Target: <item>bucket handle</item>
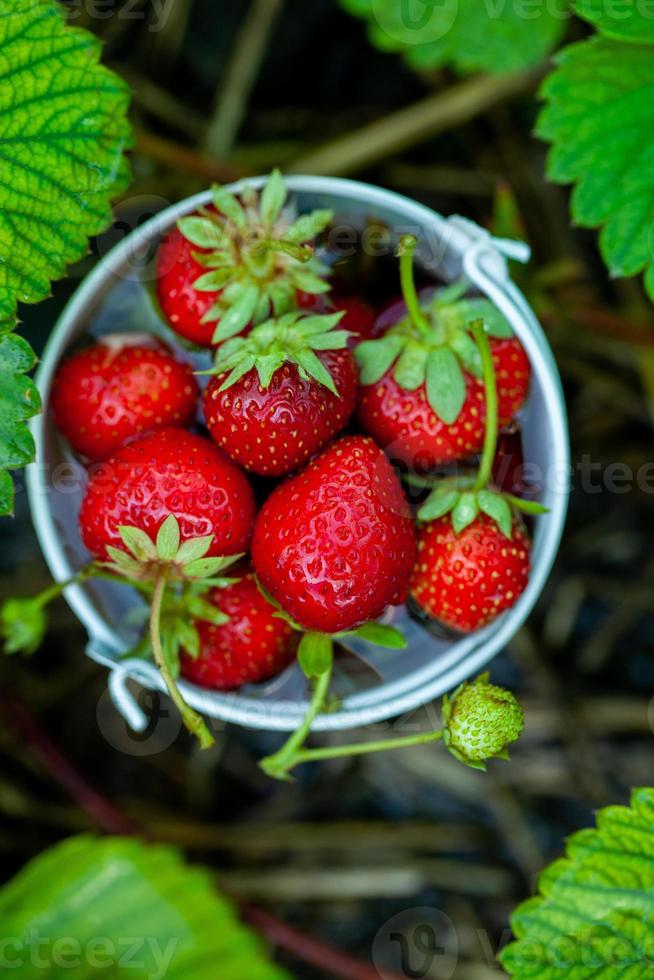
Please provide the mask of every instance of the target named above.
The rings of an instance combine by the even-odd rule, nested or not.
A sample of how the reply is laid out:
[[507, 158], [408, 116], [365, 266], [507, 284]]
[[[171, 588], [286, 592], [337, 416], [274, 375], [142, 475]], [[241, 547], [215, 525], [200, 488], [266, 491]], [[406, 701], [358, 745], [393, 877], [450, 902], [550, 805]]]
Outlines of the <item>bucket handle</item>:
[[163, 690], [163, 683], [159, 672], [155, 665], [138, 658], [131, 658], [115, 661], [116, 654], [100, 642], [92, 638], [87, 645], [86, 652], [89, 658], [109, 669], [108, 688], [111, 700], [130, 728], [137, 732], [144, 732], [148, 727], [149, 719], [138, 703], [128, 685], [128, 680], [135, 680], [144, 687], [153, 690]]

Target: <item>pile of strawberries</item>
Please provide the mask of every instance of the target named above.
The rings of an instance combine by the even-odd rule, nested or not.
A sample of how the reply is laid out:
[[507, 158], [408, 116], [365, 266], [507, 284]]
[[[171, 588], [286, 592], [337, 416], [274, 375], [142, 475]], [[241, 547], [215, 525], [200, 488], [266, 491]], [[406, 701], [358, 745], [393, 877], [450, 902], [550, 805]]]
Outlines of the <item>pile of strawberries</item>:
[[[249, 188], [238, 197], [215, 187], [211, 205], [179, 221], [159, 247], [157, 299], [174, 347], [156, 338], [115, 333], [76, 351], [59, 367], [50, 401], [56, 426], [88, 468], [88, 483], [79, 515], [80, 535], [97, 566], [134, 584], [157, 610], [157, 651], [166, 670], [210, 689], [228, 689], [273, 677], [298, 656], [307, 676], [317, 678], [330, 670], [332, 640], [356, 633], [387, 646], [401, 646], [392, 629], [373, 626], [389, 606], [408, 602], [413, 612], [461, 633], [477, 630], [514, 604], [528, 582], [530, 541], [521, 513], [540, 509], [492, 483], [498, 430], [510, 428], [528, 393], [530, 369], [526, 354], [501, 315], [487, 300], [467, 297], [465, 285], [417, 294], [413, 274], [414, 238], [403, 237], [399, 250], [403, 302], [389, 312], [374, 310], [365, 297], [333, 294], [330, 269], [318, 256], [317, 243], [334, 218], [330, 211], [296, 215], [277, 171], [259, 193]], [[213, 364], [207, 380], [192, 369], [196, 347], [213, 348]]]

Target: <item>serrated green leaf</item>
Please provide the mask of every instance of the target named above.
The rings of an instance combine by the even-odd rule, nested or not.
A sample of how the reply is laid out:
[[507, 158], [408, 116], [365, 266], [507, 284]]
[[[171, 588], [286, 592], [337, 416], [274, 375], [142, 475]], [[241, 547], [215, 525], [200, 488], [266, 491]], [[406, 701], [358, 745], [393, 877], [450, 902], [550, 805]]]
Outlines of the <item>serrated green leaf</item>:
[[418, 512], [418, 520], [425, 521], [435, 520], [450, 512], [456, 505], [460, 497], [460, 491], [455, 488], [446, 486], [447, 487], [437, 487], [432, 491], [427, 499], [420, 508]]
[[31, 462], [34, 457], [34, 442], [25, 421], [40, 411], [40, 397], [34, 384], [25, 374], [35, 364], [35, 356], [27, 341], [11, 332], [0, 336], [0, 516], [13, 512], [13, 483], [6, 470], [21, 467]]
[[653, 975], [652, 938], [654, 927], [654, 789], [638, 789], [633, 792], [630, 807], [608, 807], [597, 813], [597, 829], [586, 829], [572, 836], [568, 842], [566, 857], [555, 862], [544, 871], [539, 882], [539, 895], [521, 904], [512, 916], [512, 927], [516, 940], [503, 950], [499, 958], [510, 975], [521, 980], [536, 978], [547, 980], [639, 980]]
[[6, 4], [0, 21], [0, 116], [3, 120], [0, 144], [3, 178], [0, 189], [0, 322], [13, 322], [17, 301], [35, 303], [49, 295], [51, 282], [64, 276], [67, 265], [81, 258], [88, 246], [88, 238], [106, 228], [111, 219], [109, 199], [128, 185], [129, 170], [123, 153], [132, 138], [126, 116], [129, 99], [128, 87], [114, 74], [97, 63], [102, 49], [99, 40], [84, 30], [66, 26], [62, 6], [50, 0], [12, 0]]
[[194, 659], [198, 658], [200, 654], [200, 637], [197, 628], [191, 623], [183, 619], [178, 617], [175, 621], [174, 627], [177, 633], [177, 637], [184, 652]]
[[[193, 244], [203, 249], [218, 249], [224, 247], [226, 235], [219, 224], [207, 217], [202, 217], [198, 215], [189, 215], [178, 220], [177, 224], [178, 228], [184, 237]], [[195, 284], [195, 288], [200, 288]]]
[[135, 576], [141, 574], [141, 563], [120, 549], [107, 545], [106, 550], [107, 554], [111, 560], [112, 566], [119, 574], [130, 576]]
[[462, 492], [452, 511], [452, 525], [456, 534], [460, 533], [474, 521], [479, 512], [479, 507], [476, 494], [472, 492]]
[[610, 38], [641, 44], [654, 43], [654, 7], [650, 0], [572, 0], [575, 12], [595, 26], [601, 33]]
[[139, 528], [130, 526], [119, 526], [118, 531], [122, 541], [134, 557], [141, 561], [154, 560], [157, 558], [157, 550], [155, 544], [145, 531]]
[[409, 340], [398, 358], [393, 371], [393, 377], [401, 388], [408, 391], [413, 391], [425, 384], [428, 350], [423, 344]]
[[360, 370], [360, 383], [365, 386], [377, 383], [386, 373], [396, 359], [406, 343], [406, 338], [396, 335], [391, 335], [378, 340], [364, 341], [357, 346], [355, 352], [356, 360]]
[[427, 400], [437, 416], [449, 425], [455, 422], [459, 415], [465, 400], [466, 392], [466, 382], [459, 362], [453, 351], [446, 347], [431, 350], [427, 361], [426, 380], [426, 388]]
[[481, 70], [498, 73], [520, 70], [541, 62], [557, 43], [565, 30], [569, 14], [566, 0], [551, 0], [534, 8], [533, 2], [495, 3], [481, 3], [477, 0], [356, 0], [340, 0], [342, 6], [349, 12], [367, 20], [371, 42], [383, 51], [400, 52], [412, 68], [422, 70], [449, 65], [463, 73]]
[[371, 622], [363, 625], [354, 631], [354, 635], [374, 645], [389, 649], [405, 649], [407, 645], [406, 639], [400, 631], [394, 627], [376, 622]]
[[279, 215], [286, 199], [287, 194], [283, 178], [281, 173], [278, 169], [274, 169], [270, 175], [262, 192], [261, 197], [261, 215], [264, 221], [271, 225]]
[[157, 556], [163, 561], [172, 561], [176, 557], [180, 544], [180, 529], [178, 521], [174, 514], [170, 514], [163, 522], [158, 531], [156, 539], [156, 548]]
[[480, 510], [497, 523], [498, 527], [509, 540], [512, 536], [512, 516], [510, 507], [506, 500], [500, 495], [487, 490], [482, 490], [477, 493], [477, 499]]
[[627, 276], [646, 270], [646, 283], [652, 283], [652, 216], [654, 212], [654, 156], [651, 151], [651, 135], [654, 128], [654, 101], [652, 97], [652, 79], [654, 75], [654, 47], [637, 46], [597, 37], [565, 48], [557, 57], [557, 67], [545, 81], [541, 91], [547, 103], [539, 116], [537, 134], [552, 143], [548, 163], [548, 176], [557, 183], [577, 183], [572, 199], [572, 215], [578, 223], [587, 227], [601, 227], [600, 249], [612, 275]]
[[231, 277], [232, 273], [231, 270], [212, 270], [203, 274], [193, 281], [193, 288], [200, 292], [213, 292], [218, 291], [224, 287]]
[[331, 637], [317, 633], [304, 633], [299, 644], [297, 658], [303, 672], [309, 679], [318, 677], [326, 673], [331, 668], [333, 661], [333, 642]]
[[[242, 923], [230, 903], [217, 892], [211, 873], [186, 864], [177, 850], [165, 845], [144, 844], [135, 838], [95, 838], [86, 835], [74, 837], [49, 849], [25, 866], [0, 892], [0, 915], [4, 935], [12, 937], [11, 957], [22, 980], [63, 980], [68, 975], [83, 980], [104, 976], [109, 980], [130, 976], [137, 980], [166, 976], [164, 980], [202, 980], [219, 974], [221, 980], [291, 980], [288, 974], [267, 959], [262, 941]], [[35, 959], [33, 953], [37, 947], [42, 957]]]

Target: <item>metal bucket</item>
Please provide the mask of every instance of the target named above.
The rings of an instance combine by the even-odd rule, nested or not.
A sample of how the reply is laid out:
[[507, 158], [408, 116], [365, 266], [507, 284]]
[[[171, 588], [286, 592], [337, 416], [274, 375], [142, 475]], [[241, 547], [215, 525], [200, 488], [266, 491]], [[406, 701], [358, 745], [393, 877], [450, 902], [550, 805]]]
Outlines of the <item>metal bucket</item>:
[[[313, 730], [339, 730], [377, 723], [424, 705], [480, 670], [507, 644], [531, 612], [549, 574], [560, 542], [567, 507], [569, 456], [565, 407], [558, 372], [548, 343], [527, 302], [508, 275], [505, 255], [526, 262], [530, 250], [521, 243], [496, 240], [475, 224], [456, 215], [447, 219], [403, 196], [355, 181], [297, 176], [286, 180], [300, 211], [326, 207], [335, 210], [337, 224], [362, 228], [371, 217], [386, 223], [396, 237], [412, 231], [421, 242], [418, 258], [427, 271], [447, 283], [464, 276], [502, 311], [523, 344], [531, 361], [533, 377], [530, 398], [520, 417], [525, 459], [540, 475], [540, 500], [550, 511], [535, 520], [531, 578], [527, 588], [515, 606], [482, 631], [456, 640], [441, 638], [408, 616], [405, 608], [390, 610], [386, 619], [404, 630], [409, 645], [405, 651], [383, 651], [358, 641], [353, 647], [358, 657], [344, 660], [334, 677], [340, 708], [317, 718]], [[28, 468], [27, 479], [33, 521], [47, 562], [56, 581], [65, 581], [89, 559], [77, 532], [77, 516], [86, 474], [60, 441], [47, 410], [53, 373], [68, 348], [92, 326], [96, 332], [130, 329], [162, 331], [162, 325], [141, 281], [149, 276], [135, 258], [150, 250], [179, 217], [209, 201], [208, 191], [168, 208], [133, 232], [103, 258], [70, 300], [49, 339], [36, 379], [43, 398], [44, 412], [31, 424], [37, 450], [37, 463]], [[130, 677], [150, 689], [165, 690], [154, 664], [124, 656], [136, 642], [134, 614], [139, 600], [130, 587], [94, 582], [69, 587], [64, 595], [89, 633], [87, 655], [109, 668], [112, 698], [132, 728], [143, 730], [148, 722], [127, 685]], [[228, 693], [209, 692], [182, 681], [179, 686], [190, 705], [213, 718], [254, 728], [282, 731], [294, 730], [306, 711], [306, 683], [295, 665], [270, 682]]]

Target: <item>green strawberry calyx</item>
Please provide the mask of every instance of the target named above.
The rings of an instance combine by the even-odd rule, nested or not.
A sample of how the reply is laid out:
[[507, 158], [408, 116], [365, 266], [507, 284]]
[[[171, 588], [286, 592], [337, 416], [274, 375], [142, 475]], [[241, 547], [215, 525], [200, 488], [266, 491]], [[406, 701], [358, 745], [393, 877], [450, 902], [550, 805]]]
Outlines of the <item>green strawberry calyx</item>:
[[212, 342], [218, 343], [237, 335], [250, 323], [260, 323], [272, 315], [278, 316], [294, 308], [298, 290], [315, 296], [331, 289], [325, 278], [329, 269], [314, 253], [312, 242], [333, 220], [333, 211], [322, 209], [298, 216], [287, 204], [287, 191], [281, 173], [275, 169], [260, 192], [248, 185], [238, 196], [217, 184], [212, 187], [212, 208], [204, 208], [198, 213], [181, 218], [177, 225], [184, 238], [203, 250], [192, 254], [206, 270], [193, 284], [195, 290], [221, 293], [203, 318], [203, 322], [218, 321]]
[[525, 500], [493, 488], [490, 482], [497, 445], [498, 423], [498, 399], [495, 371], [487, 333], [483, 321], [478, 319], [470, 324], [470, 331], [481, 356], [486, 403], [486, 425], [482, 455], [477, 474], [472, 477], [447, 477], [438, 481], [418, 511], [418, 519], [422, 521], [436, 520], [450, 513], [453, 528], [456, 534], [462, 533], [482, 512], [492, 519], [507, 538], [512, 539], [515, 511], [536, 515], [548, 512], [547, 508], [536, 502]]
[[485, 298], [463, 298], [469, 284], [461, 282], [439, 291], [425, 303], [420, 302], [415, 286], [413, 258], [418, 241], [414, 235], [406, 235], [401, 239], [398, 251], [403, 296], [408, 313], [379, 339], [364, 341], [357, 346], [355, 354], [360, 370], [361, 385], [374, 385], [392, 368], [393, 378], [402, 390], [413, 391], [424, 386], [428, 403], [438, 418], [449, 426], [457, 421], [466, 398], [466, 374], [479, 378], [484, 375], [480, 349], [469, 329], [470, 320], [482, 318], [488, 335], [495, 337], [508, 337], [513, 334], [504, 316]]
[[288, 363], [295, 364], [303, 380], [316, 380], [334, 394], [338, 394], [333, 378], [318, 356], [320, 351], [346, 349], [350, 335], [348, 331], [336, 329], [344, 313], [340, 312], [327, 315], [316, 315], [296, 310], [266, 321], [252, 329], [247, 337], [233, 337], [218, 348], [212, 369], [206, 373], [217, 375], [228, 374], [219, 390], [225, 391], [251, 370], [256, 370], [260, 386], [265, 389], [269, 387], [275, 372]]
[[445, 696], [442, 703], [443, 727], [443, 741], [448, 750], [460, 761], [472, 768], [486, 770], [486, 761], [495, 758], [508, 760], [508, 746], [519, 738], [524, 726], [524, 711], [514, 695], [509, 691], [489, 683], [489, 674], [485, 673], [471, 683], [464, 683], [450, 697]]

